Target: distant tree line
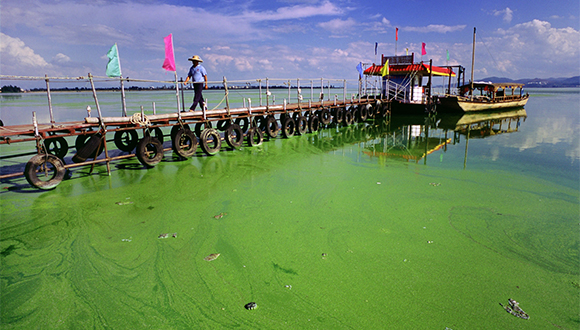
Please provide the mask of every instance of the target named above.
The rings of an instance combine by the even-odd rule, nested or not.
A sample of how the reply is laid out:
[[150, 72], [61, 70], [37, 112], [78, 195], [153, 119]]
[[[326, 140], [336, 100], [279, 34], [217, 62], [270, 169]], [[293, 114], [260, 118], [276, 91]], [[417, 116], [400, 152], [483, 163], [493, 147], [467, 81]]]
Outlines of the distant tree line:
[[1, 88], [1, 92], [4, 93], [18, 93], [22, 92], [22, 89], [20, 87], [16, 86], [9, 85], [7, 86], [2, 86]]

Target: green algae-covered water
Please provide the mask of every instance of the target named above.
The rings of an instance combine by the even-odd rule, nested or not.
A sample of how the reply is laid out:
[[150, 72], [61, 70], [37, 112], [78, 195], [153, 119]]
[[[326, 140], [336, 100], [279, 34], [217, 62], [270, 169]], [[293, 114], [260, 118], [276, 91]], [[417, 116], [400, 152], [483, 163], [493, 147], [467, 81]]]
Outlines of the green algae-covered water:
[[[102, 164], [90, 175], [88, 167], [72, 169], [71, 177], [49, 192], [30, 188], [24, 178], [3, 180], [0, 195], [0, 323], [3, 329], [55, 328], [62, 329], [455, 329], [576, 329], [580, 326], [579, 197], [579, 91], [575, 89], [536, 89], [526, 107], [527, 118], [518, 120], [515, 132], [474, 138], [441, 128], [436, 117], [427, 133], [424, 118], [394, 118], [384, 126], [359, 125], [353, 129], [326, 129], [317, 134], [271, 140], [258, 147], [224, 151], [211, 158], [200, 153], [185, 162], [166, 152], [164, 161], [151, 169], [144, 169], [135, 158], [113, 163], [110, 177]], [[516, 300], [531, 319], [525, 320], [505, 312], [509, 297]], [[20, 166], [10, 157], [1, 161], [11, 169]], [[254, 311], [243, 308], [249, 301], [258, 304]], [[1, 145], [2, 155], [10, 154], [11, 146]], [[204, 257], [219, 252], [219, 258], [207, 262]], [[426, 134], [436, 142], [425, 147]]]

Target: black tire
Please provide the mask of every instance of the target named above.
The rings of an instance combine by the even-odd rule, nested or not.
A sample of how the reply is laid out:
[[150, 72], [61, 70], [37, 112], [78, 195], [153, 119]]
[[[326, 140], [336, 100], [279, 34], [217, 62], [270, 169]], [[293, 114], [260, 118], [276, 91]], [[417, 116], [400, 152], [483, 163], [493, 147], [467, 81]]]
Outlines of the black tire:
[[129, 152], [133, 150], [136, 146], [139, 141], [137, 132], [134, 130], [125, 130], [121, 131], [116, 131], [114, 135], [114, 142], [118, 149], [125, 152]]
[[[151, 136], [151, 131], [153, 131], [153, 135], [152, 136], [158, 139], [161, 144], [165, 143], [164, 142], [164, 135], [162, 131], [159, 127], [153, 127], [155, 128], [150, 128], [147, 130], [146, 130], [144, 134], [148, 136]], [[183, 125], [188, 127], [186, 128], [189, 129], [188, 125]], [[175, 134], [172, 134], [172, 138], [174, 135]]]
[[230, 123], [231, 125], [231, 120], [227, 119], [228, 120], [219, 120], [217, 124], [216, 128], [221, 131], [225, 131]]
[[227, 144], [232, 148], [238, 148], [242, 146], [244, 137], [243, 130], [236, 124], [230, 124], [226, 129], [224, 137]]
[[297, 117], [299, 118], [295, 119], [296, 131], [297, 134], [302, 135], [308, 130], [308, 123], [307, 119], [303, 116], [299, 116]]
[[369, 105], [363, 105], [359, 106], [358, 116], [359, 122], [365, 122], [368, 116], [368, 111]]
[[58, 158], [63, 159], [66, 155], [68, 152], [68, 144], [64, 137], [53, 137], [45, 140], [44, 144], [47, 152], [58, 157]]
[[[64, 178], [66, 171], [64, 164], [61, 159], [54, 155], [50, 154], [38, 154], [31, 158], [26, 164], [24, 172], [26, 179], [32, 186], [44, 190], [54, 189]], [[39, 173], [43, 173], [45, 174], [39, 177]]]
[[253, 127], [249, 129], [247, 134], [246, 137], [248, 145], [248, 146], [252, 147], [261, 145], [263, 141], [263, 134], [261, 130], [257, 127]]
[[202, 131], [200, 138], [200, 145], [202, 150], [208, 155], [212, 156], [216, 154], [220, 151], [221, 147], [221, 139], [220, 135], [217, 130], [211, 128], [207, 128]]
[[[204, 129], [208, 129], [213, 127], [211, 122], [200, 122], [195, 124], [195, 130], [196, 136], [197, 136], [201, 138], [201, 134]], [[202, 127], [203, 125], [203, 129]]]
[[369, 108], [368, 113], [368, 117], [369, 119], [373, 119], [375, 117], [376, 111], [376, 105], [379, 104], [378, 102], [376, 103]]
[[353, 122], [353, 112], [348, 110], [344, 112], [344, 125], [347, 126], [351, 125]]
[[285, 116], [284, 120], [282, 122], [282, 134], [284, 138], [288, 138], [293, 136], [295, 134], [296, 128], [296, 124], [294, 120], [289, 116]]
[[318, 116], [313, 115], [309, 117], [308, 124], [309, 131], [310, 133], [318, 131], [320, 124]]
[[334, 124], [339, 125], [343, 122], [345, 110], [343, 107], [340, 107], [336, 108], [333, 120]]
[[330, 124], [332, 117], [330, 111], [329, 112], [328, 108], [324, 108], [319, 111], [319, 118], [321, 124], [326, 125]]
[[[250, 121], [249, 120], [247, 117], [237, 117], [234, 122], [237, 125], [241, 128], [242, 132], [246, 132], [248, 130]], [[242, 123], [243, 121], [243, 125]]]
[[[180, 130], [182, 127], [182, 126], [178, 124], [174, 126], [173, 126], [170, 133], [171, 141], [173, 141], [178, 130]], [[184, 129], [190, 129], [189, 125], [188, 124], [184, 124], [183, 126]], [[158, 141], [162, 142], [161, 140]]]
[[73, 162], [78, 163], [84, 162], [88, 158], [97, 158], [102, 152], [104, 148], [104, 141], [103, 137], [101, 133], [97, 133], [92, 135], [79, 135], [76, 140], [75, 145], [77, 152], [72, 158]]
[[268, 116], [265, 121], [265, 131], [269, 138], [276, 138], [278, 134], [279, 130], [279, 127], [277, 122], [274, 116]]
[[173, 151], [183, 158], [187, 158], [193, 156], [197, 150], [198, 142], [197, 138], [196, 138], [195, 134], [188, 129], [179, 129], [175, 135], [174, 139], [172, 141], [172, 147]]
[[153, 167], [160, 162], [163, 158], [163, 147], [159, 140], [153, 137], [149, 136], [144, 136], [138, 143], [136, 147], [136, 155], [138, 159], [141, 163], [147, 167]]
[[260, 129], [263, 133], [265, 131], [266, 119], [264, 116], [254, 116], [252, 120], [254, 124], [254, 126], [260, 128]]
[[294, 112], [292, 116], [292, 117], [296, 124], [298, 122], [298, 118], [302, 116], [300, 111], [296, 111], [298, 112]]

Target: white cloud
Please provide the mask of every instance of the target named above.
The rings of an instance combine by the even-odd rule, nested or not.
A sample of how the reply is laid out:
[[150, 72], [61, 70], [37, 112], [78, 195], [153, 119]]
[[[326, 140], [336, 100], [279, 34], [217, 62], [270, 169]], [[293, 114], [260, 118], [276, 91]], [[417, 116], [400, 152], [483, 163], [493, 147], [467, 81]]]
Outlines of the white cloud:
[[345, 20], [339, 19], [338, 18], [327, 22], [323, 22], [318, 24], [318, 26], [333, 33], [334, 34], [344, 34], [344, 33], [349, 31], [352, 27], [356, 25], [355, 19], [349, 18]]
[[66, 63], [71, 61], [71, 58], [65, 54], [59, 53], [52, 59], [52, 62], [61, 63]]
[[37, 54], [20, 39], [11, 37], [5, 34], [0, 32], [0, 52], [2, 59], [3, 65], [10, 63], [23, 66], [35, 68], [45, 68], [51, 66], [44, 58]]
[[427, 26], [417, 27], [405, 27], [399, 28], [403, 31], [415, 32], [424, 33], [428, 33], [432, 32], [439, 33], [443, 33], [454, 32], [462, 30], [467, 26], [465, 25], [458, 25], [452, 26], [433, 24], [431, 24]]
[[274, 11], [266, 11], [260, 12], [252, 11], [244, 12], [240, 18], [255, 21], [267, 21], [278, 20], [297, 19], [316, 16], [338, 15], [342, 14], [343, 11], [329, 1], [326, 1], [319, 6], [309, 6], [299, 5], [287, 7], [281, 7]]
[[504, 8], [506, 9], [500, 10], [494, 10], [493, 12], [494, 16], [502, 16], [504, 21], [508, 23], [509, 23], [512, 21], [513, 15], [513, 11], [508, 7]]

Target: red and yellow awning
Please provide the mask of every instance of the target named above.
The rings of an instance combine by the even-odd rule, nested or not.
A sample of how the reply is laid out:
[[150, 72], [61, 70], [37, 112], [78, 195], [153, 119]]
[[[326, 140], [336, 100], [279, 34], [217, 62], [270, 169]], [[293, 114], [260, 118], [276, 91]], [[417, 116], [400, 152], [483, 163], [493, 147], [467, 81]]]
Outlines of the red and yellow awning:
[[[389, 65], [389, 75], [394, 76], [398, 76], [405, 75], [409, 74], [413, 72], [417, 72], [424, 75], [428, 75], [431, 73], [437, 76], [450, 76], [454, 77], [456, 75], [451, 68], [435, 66], [432, 66], [431, 72], [429, 69], [429, 65], [424, 63], [418, 64], [402, 64]], [[365, 70], [364, 75], [381, 76], [382, 65], [373, 65]]]

